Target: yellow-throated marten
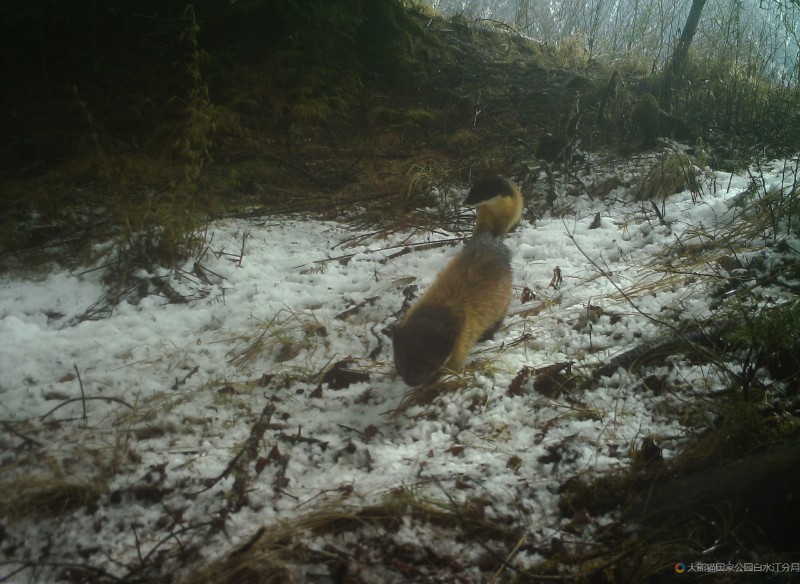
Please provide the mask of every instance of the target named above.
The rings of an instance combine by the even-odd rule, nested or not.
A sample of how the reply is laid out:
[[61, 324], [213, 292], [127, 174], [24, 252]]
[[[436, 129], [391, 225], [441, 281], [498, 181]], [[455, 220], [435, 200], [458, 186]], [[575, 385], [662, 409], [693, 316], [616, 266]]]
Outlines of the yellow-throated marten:
[[474, 234], [488, 233], [497, 237], [502, 237], [520, 220], [523, 209], [523, 199], [519, 188], [512, 182], [500, 176], [490, 176], [476, 180], [465, 199], [465, 204], [477, 206], [477, 219]]
[[395, 332], [393, 341], [395, 365], [401, 378], [409, 385], [416, 386], [428, 380], [443, 367], [453, 370], [460, 370], [470, 350], [477, 341], [489, 339], [500, 326], [510, 303], [512, 288], [511, 252], [498, 238], [485, 233], [479, 233], [465, 244], [464, 248], [438, 275], [430, 287], [409, 310]]

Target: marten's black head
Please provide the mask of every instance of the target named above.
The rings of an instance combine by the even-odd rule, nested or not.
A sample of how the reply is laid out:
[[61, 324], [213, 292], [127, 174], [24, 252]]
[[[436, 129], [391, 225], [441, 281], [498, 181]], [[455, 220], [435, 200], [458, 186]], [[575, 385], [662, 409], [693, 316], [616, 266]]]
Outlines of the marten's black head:
[[395, 365], [400, 376], [409, 386], [417, 386], [429, 380], [447, 361], [453, 351], [460, 324], [451, 310], [441, 306], [421, 306], [395, 330], [393, 341]]
[[506, 179], [500, 176], [488, 176], [476, 180], [471, 188], [467, 197], [464, 202], [468, 205], [478, 205], [497, 197], [512, 197], [516, 194], [512, 183]]

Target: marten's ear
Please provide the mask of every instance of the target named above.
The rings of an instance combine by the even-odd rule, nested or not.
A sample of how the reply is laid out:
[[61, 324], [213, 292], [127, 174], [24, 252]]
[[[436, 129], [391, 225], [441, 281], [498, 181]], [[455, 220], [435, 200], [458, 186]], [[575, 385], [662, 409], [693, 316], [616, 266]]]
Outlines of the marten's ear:
[[471, 188], [464, 202], [468, 205], [479, 205], [497, 197], [513, 197], [517, 194], [517, 190], [511, 182], [500, 176], [489, 176], [477, 179]]
[[418, 386], [431, 378], [447, 361], [453, 352], [461, 324], [450, 309], [444, 306], [434, 305], [421, 305], [396, 329], [393, 340], [395, 366], [400, 376], [409, 386]]

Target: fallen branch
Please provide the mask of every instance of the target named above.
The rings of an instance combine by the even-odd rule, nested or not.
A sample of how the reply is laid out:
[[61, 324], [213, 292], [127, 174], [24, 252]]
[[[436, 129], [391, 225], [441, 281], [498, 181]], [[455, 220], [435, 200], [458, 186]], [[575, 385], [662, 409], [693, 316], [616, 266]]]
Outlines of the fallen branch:
[[271, 419], [275, 411], [275, 407], [270, 400], [264, 407], [259, 417], [251, 428], [250, 434], [242, 447], [226, 467], [220, 475], [208, 481], [206, 487], [202, 492], [209, 489], [221, 480], [232, 474], [234, 478], [234, 483], [232, 489], [233, 496], [231, 500], [232, 509], [238, 512], [247, 502], [247, 467], [256, 460], [264, 434], [269, 429]]
[[41, 442], [23, 434], [13, 428], [10, 422], [3, 422], [2, 424], [4, 429], [10, 433], [16, 436], [25, 442], [42, 448], [46, 445]]
[[74, 364], [74, 367], [79, 385], [81, 394], [82, 410], [82, 417], [85, 422], [87, 418], [86, 400], [84, 388], [80, 374], [77, 364]]
[[79, 401], [83, 402], [95, 400], [112, 402], [121, 404], [131, 409], [135, 409], [130, 404], [118, 398], [96, 396], [98, 397], [89, 397], [73, 398], [66, 400], [40, 417], [40, 420], [43, 420], [62, 407], [71, 403]]

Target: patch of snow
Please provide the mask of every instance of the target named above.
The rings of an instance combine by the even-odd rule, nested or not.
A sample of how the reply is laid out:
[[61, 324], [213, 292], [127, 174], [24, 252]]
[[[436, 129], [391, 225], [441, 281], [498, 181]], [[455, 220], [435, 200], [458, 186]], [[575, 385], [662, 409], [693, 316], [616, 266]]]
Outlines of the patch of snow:
[[[59, 572], [47, 562], [91, 564], [121, 577], [138, 565], [139, 557], [164, 545], [164, 536], [185, 526], [204, 525], [222, 512], [235, 479], [225, 473], [267, 403], [276, 408], [258, 449], [264, 467], [251, 473], [246, 507], [226, 515], [226, 537], [216, 533], [204, 540], [201, 527], [180, 537], [195, 537], [204, 558], [216, 557], [244, 543], [261, 527], [287, 522], [331, 505], [376, 505], [392, 488], [407, 487], [428, 498], [462, 503], [475, 498], [488, 500], [487, 517], [516, 518], [543, 542], [561, 536], [564, 521], [558, 510], [558, 487], [569, 477], [625, 468], [630, 451], [645, 435], [666, 439], [664, 455], [686, 430], [668, 412], [679, 400], [723, 387], [725, 381], [707, 367], [688, 365], [654, 372], [687, 389], [685, 396], [658, 395], [640, 386], [636, 377], [619, 370], [578, 396], [544, 397], [527, 384], [518, 396], [506, 392], [520, 370], [570, 361], [578, 368], [604, 362], [636, 345], [664, 334], [657, 322], [668, 312], [683, 320], [702, 319], [711, 313], [706, 287], [687, 276], [671, 279], [652, 267], [652, 261], [677, 241], [707, 241], [695, 229], [714, 229], [730, 221], [731, 200], [749, 186], [748, 176], [710, 173], [700, 200], [687, 191], [668, 198], [663, 205], [664, 227], [647, 204], [578, 200], [571, 220], [546, 217], [534, 223], [524, 221], [506, 238], [513, 255], [515, 297], [505, 324], [492, 341], [477, 345], [467, 365], [467, 388], [446, 394], [430, 404], [390, 416], [409, 390], [395, 374], [388, 331], [403, 306], [405, 287], [412, 281], [422, 292], [461, 245], [446, 245], [394, 255], [410, 242], [445, 240], [450, 234], [397, 233], [378, 238], [337, 223], [290, 218], [265, 222], [226, 219], [211, 226], [209, 252], [198, 260], [209, 281], [194, 276], [194, 261], [186, 262], [174, 290], [190, 297], [202, 288], [205, 297], [181, 305], [152, 294], [135, 305], [122, 303], [104, 320], [79, 320], [103, 293], [98, 273], [77, 274], [56, 269], [36, 281], [15, 277], [0, 277], [0, 416], [6, 428], [37, 431], [37, 445], [9, 432], [2, 437], [4, 467], [28, 456], [54, 460], [68, 480], [90, 481], [93, 473], [109, 475], [108, 490], [91, 510], [5, 522], [0, 579], [16, 570], [14, 562], [39, 562], [34, 579], [54, 580]], [[442, 554], [475, 559], [481, 551], [459, 549], [429, 526], [403, 524], [393, 541], [448, 543]], [[334, 362], [352, 358], [369, 377], [342, 389], [317, 388], [323, 372]], [[788, 178], [781, 162], [763, 170], [767, 184], [781, 186]], [[120, 447], [120, 438], [130, 453], [112, 469], [102, 468]], [[158, 485], [158, 501], [149, 500], [135, 487]], [[598, 319], [580, 324], [591, 304], [603, 310]], [[548, 285], [557, 266], [565, 281], [558, 291]], [[526, 551], [515, 559], [528, 567], [541, 557]], [[533, 290], [536, 299], [522, 305], [521, 289]], [[310, 546], [322, 549], [331, 542], [316, 539]], [[601, 215], [599, 228], [589, 228], [596, 213]], [[83, 459], [91, 451], [101, 463]], [[345, 538], [336, 545], [355, 545]]]

